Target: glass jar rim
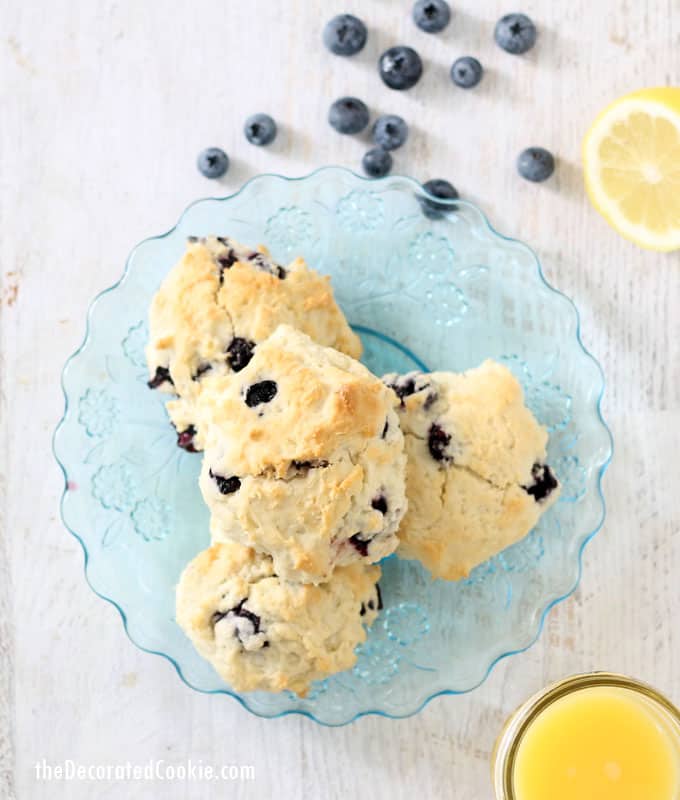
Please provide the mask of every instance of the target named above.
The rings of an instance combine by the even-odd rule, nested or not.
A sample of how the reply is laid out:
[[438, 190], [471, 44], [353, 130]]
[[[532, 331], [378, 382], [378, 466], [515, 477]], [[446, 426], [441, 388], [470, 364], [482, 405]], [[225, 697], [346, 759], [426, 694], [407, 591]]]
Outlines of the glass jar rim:
[[507, 720], [495, 744], [492, 756], [492, 777], [496, 800], [517, 800], [513, 786], [513, 775], [515, 760], [523, 734], [538, 716], [557, 700], [584, 689], [603, 687], [626, 689], [646, 698], [671, 717], [680, 730], [680, 710], [665, 696], [648, 684], [622, 674], [602, 671], [573, 675], [549, 685], [526, 700]]

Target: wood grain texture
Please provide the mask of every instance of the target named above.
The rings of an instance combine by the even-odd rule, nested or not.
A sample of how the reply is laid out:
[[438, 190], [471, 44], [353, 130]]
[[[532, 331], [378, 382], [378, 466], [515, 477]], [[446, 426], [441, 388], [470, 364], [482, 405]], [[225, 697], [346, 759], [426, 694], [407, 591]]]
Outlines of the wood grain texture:
[[[41, 784], [34, 781], [34, 761], [141, 762], [148, 758], [255, 764], [256, 781], [225, 787], [224, 796], [239, 798], [413, 798], [490, 798], [489, 754], [503, 719], [525, 696], [566, 673], [603, 667], [641, 676], [680, 700], [680, 591], [680, 491], [680, 255], [644, 253], [614, 234], [589, 206], [583, 195], [579, 161], [580, 139], [596, 112], [612, 98], [643, 85], [680, 84], [680, 0], [528, 0], [520, 5], [540, 26], [539, 45], [523, 59], [504, 54], [491, 41], [494, 21], [513, 6], [500, 0], [454, 0], [453, 24], [442, 36], [426, 36], [409, 21], [410, 0], [179, 0], [171, 4], [157, 0], [55, 0], [49, 4], [1, 0], [0, 69], [3, 103], [0, 119], [1, 330], [2, 382], [7, 399], [2, 454], [7, 496], [0, 540], [0, 797], [10, 797], [13, 780], [19, 798], [157, 798], [160, 787], [144, 784]], [[209, 193], [227, 193], [260, 171], [300, 175], [329, 162], [357, 168], [368, 138], [338, 136], [325, 123], [329, 102], [346, 93], [364, 98], [374, 111], [400, 113], [412, 127], [411, 141], [395, 155], [395, 170], [419, 178], [446, 177], [487, 211], [496, 227], [535, 246], [549, 280], [573, 298], [581, 311], [583, 339], [602, 362], [609, 383], [604, 408], [618, 447], [605, 483], [609, 512], [605, 528], [586, 550], [582, 588], [550, 614], [543, 637], [528, 653], [501, 663], [482, 687], [468, 696], [438, 699], [415, 718], [398, 722], [369, 717], [343, 729], [325, 729], [301, 718], [260, 721], [228, 699], [202, 696], [183, 687], [170, 665], [131, 646], [114, 609], [94, 596], [82, 577], [82, 552], [57, 518], [62, 478], [50, 455], [50, 436], [63, 408], [58, 376], [65, 357], [81, 343], [87, 306], [95, 294], [118, 278], [129, 249], [142, 238], [169, 229], [187, 203]], [[426, 59], [425, 77], [414, 90], [401, 94], [383, 88], [375, 68], [379, 51], [396, 42], [414, 45]], [[332, 57], [320, 47], [321, 24], [338, 11], [355, 11], [369, 23], [371, 38], [363, 54], [349, 61]], [[556, 177], [541, 187], [520, 181], [514, 171], [516, 154], [532, 143], [549, 147], [560, 157]], [[270, 112], [284, 127], [272, 149], [248, 146], [241, 131], [245, 116], [259, 110]], [[216, 186], [202, 179], [193, 166], [197, 152], [206, 145], [222, 145], [233, 158], [230, 173]], [[478, 56], [487, 72], [479, 89], [465, 93], [449, 84], [449, 63], [464, 53]], [[214, 786], [178, 782], [161, 787], [168, 800], [214, 797]], [[13, 730], [15, 769], [11, 771], [7, 731]]]

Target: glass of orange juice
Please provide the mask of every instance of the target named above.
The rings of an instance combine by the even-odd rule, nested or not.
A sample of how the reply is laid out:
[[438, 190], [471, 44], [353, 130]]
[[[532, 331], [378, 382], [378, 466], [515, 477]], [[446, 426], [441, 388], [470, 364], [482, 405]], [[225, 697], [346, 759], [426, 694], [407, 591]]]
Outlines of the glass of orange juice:
[[680, 800], [680, 711], [667, 699], [648, 685], [622, 675], [600, 672], [570, 677], [550, 686], [527, 701], [508, 720], [496, 744], [492, 761], [492, 773], [497, 800]]

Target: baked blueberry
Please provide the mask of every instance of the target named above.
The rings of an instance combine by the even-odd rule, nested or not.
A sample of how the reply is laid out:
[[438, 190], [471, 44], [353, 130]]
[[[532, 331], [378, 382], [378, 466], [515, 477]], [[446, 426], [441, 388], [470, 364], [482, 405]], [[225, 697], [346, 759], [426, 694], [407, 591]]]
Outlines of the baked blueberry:
[[360, 99], [353, 97], [342, 97], [335, 101], [330, 107], [328, 115], [329, 124], [338, 132], [344, 134], [356, 134], [366, 128], [369, 122], [369, 111], [366, 105]]
[[167, 382], [174, 386], [174, 383], [168, 368], [160, 366], [157, 367], [153, 378], [147, 382], [147, 386], [152, 389], [160, 387], [163, 383]]
[[497, 22], [494, 33], [495, 42], [507, 52], [513, 54], [523, 54], [532, 48], [536, 42], [537, 34], [536, 28], [533, 22], [527, 15], [520, 13], [512, 13], [504, 16]]
[[206, 177], [212, 179], [216, 179], [225, 175], [229, 167], [229, 159], [226, 153], [222, 149], [214, 147], [210, 147], [202, 151], [198, 156], [197, 165], [200, 172]]
[[277, 395], [278, 387], [275, 381], [265, 380], [252, 385], [247, 390], [245, 400], [247, 406], [252, 408], [258, 405], [270, 402]]
[[413, 7], [412, 17], [415, 23], [422, 31], [429, 33], [434, 33], [442, 31], [450, 22], [451, 13], [450, 8], [446, 0], [417, 0]]
[[372, 500], [371, 505], [374, 510], [380, 511], [383, 515], [387, 513], [388, 508], [387, 501], [384, 495], [380, 495]]
[[383, 115], [377, 119], [373, 127], [372, 132], [373, 140], [376, 145], [387, 151], [396, 149], [403, 145], [407, 139], [409, 130], [407, 124], [403, 118], [397, 115]]
[[[256, 614], [243, 606], [248, 598], [243, 598], [238, 605], [226, 612], [215, 611], [211, 619], [213, 627], [223, 619], [230, 619], [239, 618], [240, 621], [235, 625], [234, 634], [238, 639], [241, 644], [246, 644], [246, 640], [260, 632], [261, 618]], [[269, 643], [265, 640], [259, 647], [265, 647]]]
[[198, 451], [195, 449], [194, 438], [196, 434], [196, 430], [193, 425], [189, 425], [185, 430], [178, 432], [177, 439], [177, 446], [189, 452], [194, 453]]
[[275, 121], [270, 115], [262, 113], [257, 113], [247, 118], [244, 128], [244, 134], [249, 142], [257, 146], [264, 146], [273, 142], [277, 134], [277, 126]]
[[290, 463], [294, 469], [298, 471], [306, 471], [313, 469], [325, 468], [329, 466], [329, 461], [322, 459], [314, 459], [312, 460], [294, 460]]
[[367, 40], [367, 30], [365, 24], [358, 18], [350, 14], [341, 14], [331, 19], [326, 25], [323, 32], [323, 42], [328, 49], [335, 54], [345, 56], [351, 56], [362, 50]]
[[195, 373], [192, 377], [192, 380], [197, 381], [201, 378], [201, 376], [208, 372], [212, 369], [212, 365], [207, 363], [198, 366]]
[[419, 80], [422, 75], [423, 68], [422, 61], [418, 53], [412, 48], [405, 46], [395, 46], [384, 52], [379, 59], [379, 73], [384, 83], [390, 88], [397, 90], [406, 90], [414, 86]]
[[213, 473], [212, 469], [209, 469], [209, 475], [215, 482], [221, 494], [226, 495], [237, 492], [241, 485], [241, 480], [236, 476], [226, 477]]
[[369, 177], [376, 178], [383, 177], [389, 173], [391, 169], [393, 161], [391, 154], [380, 147], [376, 147], [368, 151], [364, 156], [362, 160], [362, 165], [365, 172]]
[[532, 468], [532, 475], [533, 481], [531, 485], [523, 487], [537, 502], [544, 501], [557, 488], [559, 484], [554, 474], [549, 466], [544, 464], [534, 464]]
[[397, 395], [401, 402], [401, 406], [404, 406], [404, 398], [428, 388], [430, 384], [424, 376], [416, 372], [394, 377], [395, 376], [385, 376], [393, 379], [385, 382]]
[[483, 69], [481, 64], [476, 58], [469, 56], [464, 56], [455, 60], [449, 73], [454, 84], [461, 88], [473, 88], [480, 82], [483, 74]]
[[451, 436], [444, 431], [438, 424], [434, 423], [430, 427], [428, 434], [428, 448], [431, 455], [436, 461], [449, 461], [452, 459], [446, 453], [446, 449], [451, 441]]
[[368, 549], [371, 539], [364, 539], [362, 533], [358, 533], [349, 538], [349, 540], [352, 545], [359, 553], [363, 557], [368, 556]]
[[227, 349], [227, 361], [229, 365], [234, 372], [238, 372], [248, 365], [251, 359], [255, 348], [255, 343], [249, 340], [239, 337], [235, 337], [232, 341]]
[[530, 147], [521, 152], [517, 161], [517, 168], [520, 175], [527, 180], [534, 182], [541, 182], [547, 179], [553, 174], [555, 167], [555, 160], [553, 155], [549, 151], [544, 148], [538, 147]]
[[[423, 188], [427, 194], [433, 197], [448, 200], [456, 199], [460, 196], [454, 186], [449, 182], [443, 179], [432, 179], [423, 184]], [[444, 212], [455, 210], [457, 206], [445, 203], [440, 203], [428, 197], [421, 197], [419, 198], [423, 212], [429, 219], [438, 219], [443, 217]]]

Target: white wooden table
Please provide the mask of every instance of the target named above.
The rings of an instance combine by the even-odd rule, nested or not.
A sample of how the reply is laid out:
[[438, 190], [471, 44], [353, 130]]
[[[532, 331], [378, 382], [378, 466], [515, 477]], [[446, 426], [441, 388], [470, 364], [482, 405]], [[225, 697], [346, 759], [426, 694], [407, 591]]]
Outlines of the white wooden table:
[[[410, 21], [410, 0], [164, 0], [27, 0], [0, 4], [0, 220], [3, 246], [0, 260], [3, 501], [0, 543], [0, 798], [136, 798], [161, 796], [159, 786], [142, 782], [36, 783], [34, 763], [73, 759], [83, 764], [155, 760], [254, 765], [256, 780], [225, 785], [218, 796], [306, 798], [490, 798], [489, 754], [503, 719], [523, 698], [549, 681], [575, 671], [606, 667], [643, 677], [680, 700], [680, 253], [665, 256], [642, 252], [613, 233], [588, 205], [581, 186], [579, 140], [597, 111], [612, 98], [645, 85], [680, 83], [680, 0], [521, 2], [540, 27], [539, 45], [524, 59], [505, 55], [492, 42], [493, 22], [515, 4], [496, 0], [453, 0], [454, 22], [440, 37], [420, 33]], [[618, 448], [605, 484], [609, 510], [605, 527], [586, 551], [581, 589], [551, 613], [541, 641], [527, 653], [501, 663], [482, 687], [468, 696], [436, 699], [416, 717], [401, 722], [369, 717], [341, 729], [326, 729], [298, 716], [263, 722], [234, 702], [190, 692], [166, 662], [132, 647], [113, 608], [96, 597], [84, 582], [80, 547], [58, 521], [61, 474], [50, 454], [50, 435], [63, 409], [58, 377], [64, 360], [81, 342], [90, 298], [118, 277], [129, 249], [143, 237], [168, 229], [188, 202], [202, 195], [229, 192], [261, 170], [300, 175], [329, 162], [357, 168], [367, 140], [338, 136], [325, 123], [328, 104], [343, 93], [361, 96], [375, 111], [400, 113], [411, 123], [411, 141], [395, 155], [395, 170], [419, 178], [448, 177], [465, 197], [480, 203], [500, 230], [521, 237], [537, 248], [549, 280], [574, 298], [582, 314], [583, 339], [603, 365], [609, 382], [604, 409]], [[410, 93], [389, 92], [376, 76], [377, 53], [394, 42], [414, 45], [426, 59], [425, 77]], [[358, 12], [370, 26], [370, 41], [361, 56], [348, 60], [330, 56], [320, 45], [321, 24], [338, 11]], [[557, 176], [545, 185], [530, 185], [515, 176], [514, 161], [519, 149], [542, 144], [560, 156]], [[258, 149], [246, 144], [241, 130], [246, 114], [262, 110], [272, 113], [284, 130], [273, 148]], [[461, 54], [476, 54], [488, 69], [483, 83], [472, 93], [454, 89], [446, 77], [450, 63]], [[193, 165], [200, 148], [221, 144], [233, 158], [231, 172], [217, 187], [202, 178]], [[213, 784], [164, 783], [163, 796], [171, 799], [216, 797]]]

